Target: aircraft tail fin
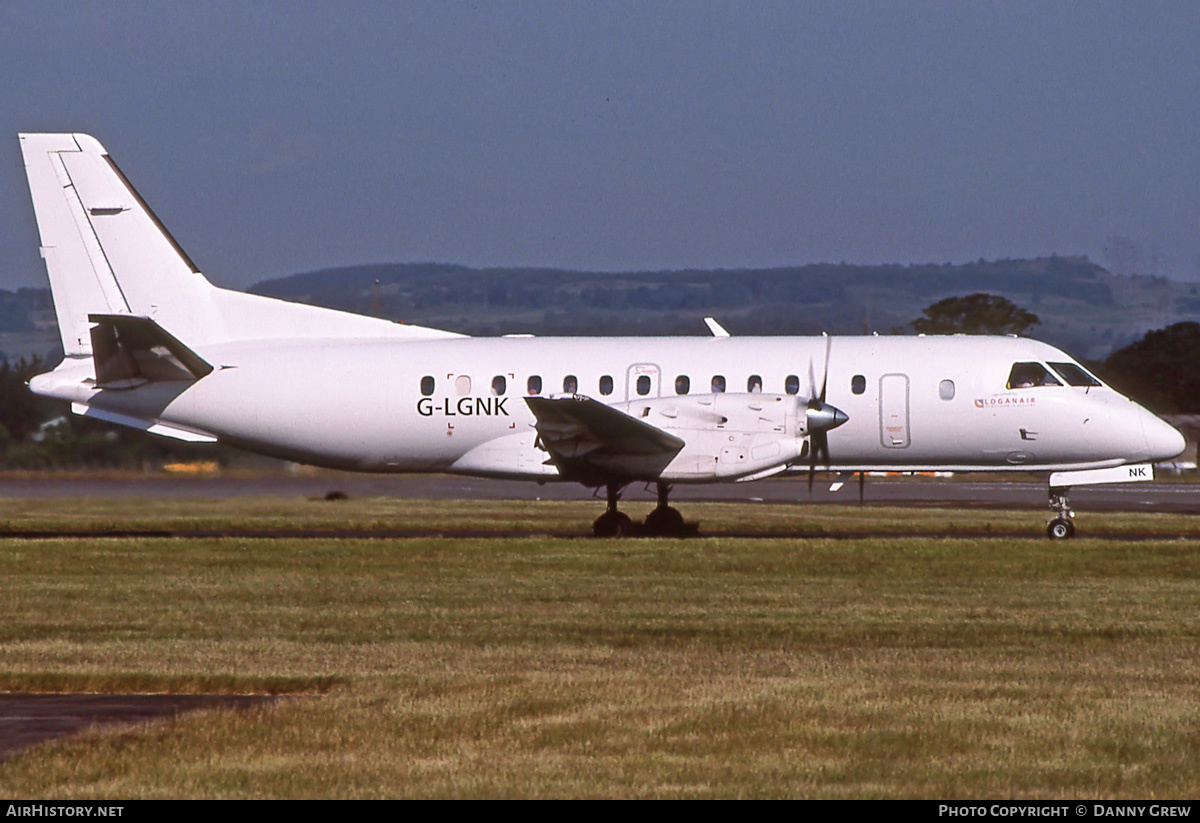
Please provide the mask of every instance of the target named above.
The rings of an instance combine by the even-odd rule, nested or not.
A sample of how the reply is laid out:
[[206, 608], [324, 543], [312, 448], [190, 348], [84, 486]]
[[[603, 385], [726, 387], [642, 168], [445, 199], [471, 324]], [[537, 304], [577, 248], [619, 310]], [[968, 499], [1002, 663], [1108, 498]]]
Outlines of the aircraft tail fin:
[[89, 314], [147, 314], [159, 303], [202, 307], [212, 287], [133, 188], [98, 141], [83, 134], [21, 134], [21, 144], [41, 240], [41, 252], [46, 263], [65, 353], [70, 357], [92, 354]]
[[98, 141], [85, 134], [20, 134], [22, 151], [65, 354], [69, 357], [91, 357], [94, 343], [89, 315], [131, 315], [148, 319], [194, 345], [228, 341], [309, 336], [326, 337], [411, 337], [456, 336], [449, 333], [222, 289], [212, 285], [162, 224]]

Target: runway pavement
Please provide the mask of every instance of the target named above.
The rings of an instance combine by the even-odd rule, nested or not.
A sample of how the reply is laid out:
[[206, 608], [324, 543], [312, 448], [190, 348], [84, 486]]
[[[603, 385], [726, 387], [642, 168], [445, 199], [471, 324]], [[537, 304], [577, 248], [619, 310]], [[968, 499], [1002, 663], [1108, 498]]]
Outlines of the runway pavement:
[[[219, 476], [205, 477], [38, 475], [25, 478], [0, 477], [0, 498], [53, 498], [104, 497], [167, 498], [322, 497], [334, 490], [353, 497], [390, 497], [420, 499], [460, 499], [483, 500], [518, 499], [586, 500], [593, 497], [593, 491], [578, 484], [492, 480], [441, 475], [374, 475], [326, 472], [310, 476]], [[868, 503], [931, 505], [939, 504], [1029, 508], [1046, 507], [1046, 481], [998, 477], [994, 475], [966, 475], [959, 478], [867, 478], [864, 497]], [[830, 491], [832, 476], [821, 474], [809, 495], [806, 477], [798, 476], [754, 482], [675, 486], [671, 502], [704, 501], [794, 503], [857, 503], [857, 478], [849, 478], [839, 491]], [[1200, 512], [1200, 484], [1161, 480], [1153, 482], [1074, 488], [1070, 495], [1076, 510]], [[654, 488], [635, 483], [625, 489], [624, 500], [654, 500]]]
[[215, 708], [245, 709], [277, 701], [279, 697], [254, 695], [85, 694], [10, 694], [0, 694], [0, 762], [11, 757], [27, 748], [61, 736], [75, 734], [91, 726], [130, 726], [173, 717], [184, 712]]

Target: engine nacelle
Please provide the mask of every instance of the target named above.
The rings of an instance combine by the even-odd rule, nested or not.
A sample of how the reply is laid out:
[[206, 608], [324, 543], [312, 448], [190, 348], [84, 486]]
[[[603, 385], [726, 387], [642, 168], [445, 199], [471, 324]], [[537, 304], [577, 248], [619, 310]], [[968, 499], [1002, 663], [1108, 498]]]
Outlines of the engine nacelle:
[[806, 400], [795, 396], [755, 393], [719, 393], [715, 394], [651, 398], [619, 404], [614, 406], [632, 416], [683, 439], [686, 444], [661, 474], [663, 481], [713, 481], [769, 473], [774, 469], [781, 470], [800, 457], [807, 433]]

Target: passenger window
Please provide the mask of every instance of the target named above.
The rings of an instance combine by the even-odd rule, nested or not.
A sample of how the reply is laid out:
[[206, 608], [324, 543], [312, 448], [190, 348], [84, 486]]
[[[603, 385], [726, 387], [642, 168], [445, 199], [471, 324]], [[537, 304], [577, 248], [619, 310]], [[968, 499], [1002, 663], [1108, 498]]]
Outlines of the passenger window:
[[685, 395], [689, 393], [690, 387], [690, 378], [685, 375], [678, 375], [675, 380], [675, 390], [677, 395]]
[[527, 393], [531, 396], [536, 396], [541, 394], [542, 388], [542, 378], [537, 375], [531, 375], [527, 381]]
[[726, 389], [726, 384], [725, 377], [721, 375], [713, 375], [711, 382], [711, 391], [714, 393], [723, 393]]
[[953, 381], [946, 378], [939, 383], [939, 397], [943, 400], [949, 401], [953, 399], [955, 395], [955, 385]]
[[851, 382], [851, 390], [853, 394], [860, 395], [865, 392], [866, 384], [865, 376], [861, 375], [853, 375]]
[[747, 391], [750, 393], [761, 393], [762, 389], [762, 378], [758, 375], [752, 375], [748, 378], [747, 385]]
[[651, 380], [649, 376], [645, 375], [642, 375], [637, 378], [636, 385], [636, 391], [639, 396], [645, 396], [650, 392], [651, 386]]
[[493, 396], [503, 396], [506, 392], [507, 385], [506, 378], [502, 375], [496, 375], [492, 381], [491, 388]]
[[577, 394], [578, 384], [577, 377], [573, 375], [566, 375], [563, 380], [563, 392], [569, 394]]
[[1077, 364], [1068, 362], [1050, 362], [1049, 366], [1071, 386], [1080, 387], [1102, 386], [1101, 382]]
[[613, 378], [608, 375], [604, 375], [599, 380], [599, 391], [601, 395], [611, 395], [613, 390]]
[[427, 397], [432, 395], [435, 389], [435, 379], [431, 376], [423, 376], [420, 382], [420, 390], [422, 395]]
[[799, 377], [795, 375], [788, 375], [785, 379], [785, 390], [787, 394], [792, 395], [798, 394], [800, 386]]
[[1063, 385], [1041, 364], [1034, 362], [1027, 362], [1023, 363], [1014, 363], [1007, 382], [1007, 388], [1014, 389], [1049, 386], [1059, 386]]
[[458, 375], [455, 380], [455, 391], [458, 396], [468, 396], [471, 392], [471, 378], [466, 375]]

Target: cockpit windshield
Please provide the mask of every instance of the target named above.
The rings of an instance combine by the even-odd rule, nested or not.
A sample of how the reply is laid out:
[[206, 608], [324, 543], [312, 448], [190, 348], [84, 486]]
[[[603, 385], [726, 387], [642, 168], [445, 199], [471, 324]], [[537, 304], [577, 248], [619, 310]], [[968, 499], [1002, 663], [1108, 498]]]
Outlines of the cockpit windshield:
[[1082, 387], [1102, 386], [1100, 381], [1077, 364], [1069, 362], [1050, 362], [1049, 366], [1071, 386]]
[[1041, 363], [1031, 362], [1018, 362], [1013, 365], [1007, 383], [1007, 389], [1014, 389], [1049, 386], [1062, 386], [1061, 382]]

